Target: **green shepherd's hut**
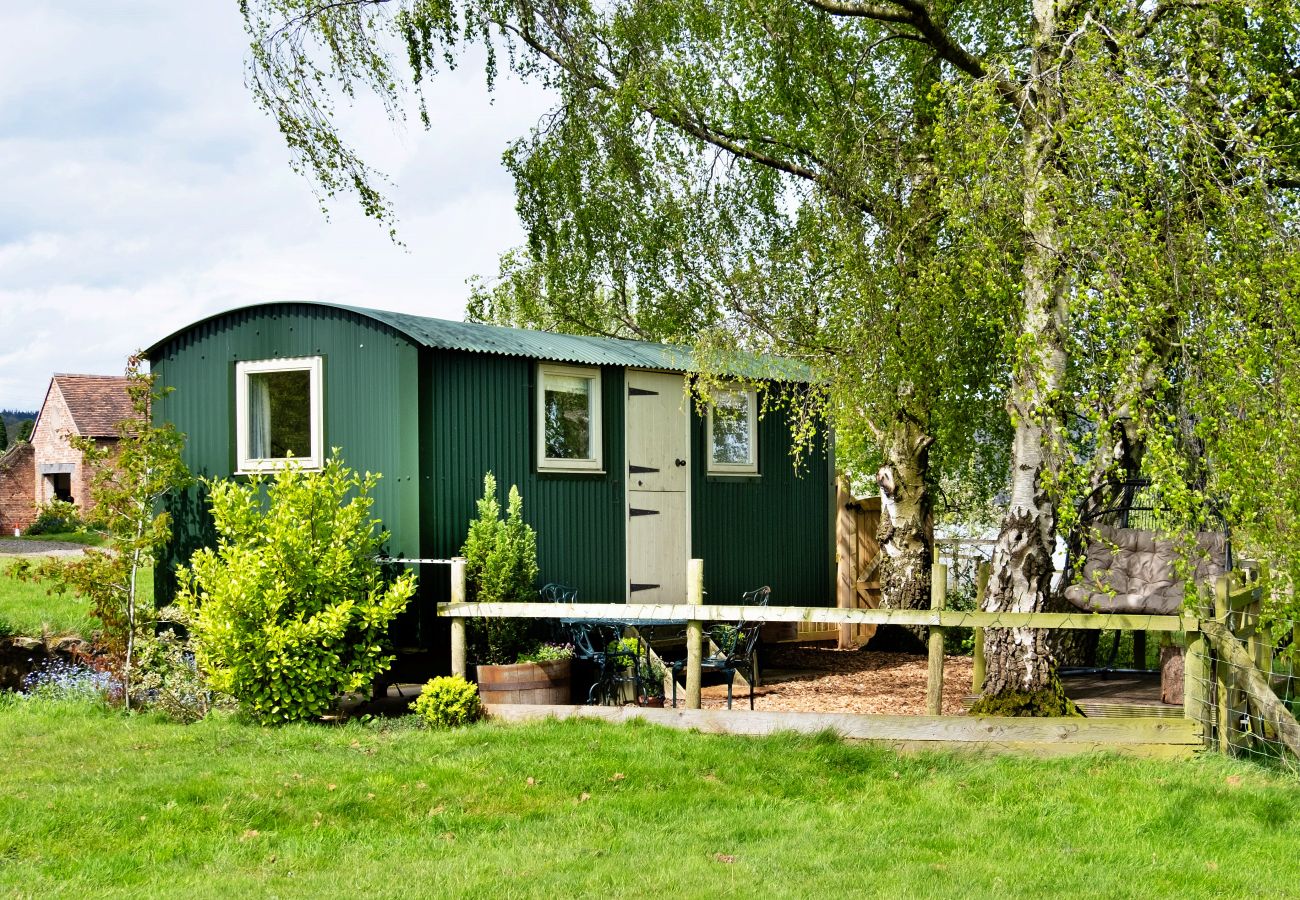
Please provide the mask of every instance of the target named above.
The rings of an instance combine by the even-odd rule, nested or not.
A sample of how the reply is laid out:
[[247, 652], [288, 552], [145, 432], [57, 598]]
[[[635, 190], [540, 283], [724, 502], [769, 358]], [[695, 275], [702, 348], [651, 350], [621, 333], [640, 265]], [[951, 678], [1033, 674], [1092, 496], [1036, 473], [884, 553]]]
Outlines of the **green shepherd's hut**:
[[[754, 361], [742, 382], [717, 392], [703, 411], [686, 397], [693, 356], [683, 348], [637, 341], [555, 334], [318, 303], [280, 302], [235, 309], [201, 320], [156, 343], [146, 353], [160, 387], [173, 389], [156, 404], [155, 417], [186, 433], [185, 460], [196, 475], [227, 477], [275, 469], [291, 454], [302, 466], [316, 466], [336, 446], [352, 468], [383, 473], [373, 508], [391, 534], [386, 550], [394, 558], [440, 559], [458, 553], [487, 471], [523, 492], [525, 517], [537, 532], [541, 578], [577, 587], [582, 602], [685, 603], [687, 560], [704, 559], [706, 596], [713, 602], [736, 602], [743, 591], [767, 584], [777, 605], [834, 605], [834, 479], [827, 439], [819, 436], [795, 466], [792, 432], [784, 413], [762, 414], [764, 396], [777, 386], [798, 391], [804, 377], [797, 367], [771, 360]], [[395, 643], [409, 655], [423, 649], [430, 669], [440, 668], [445, 645], [433, 605], [448, 598], [447, 569], [424, 564], [420, 592], [395, 630]], [[176, 500], [173, 563], [214, 538], [205, 504], [199, 488]], [[171, 596], [170, 565], [159, 565], [159, 596]]]

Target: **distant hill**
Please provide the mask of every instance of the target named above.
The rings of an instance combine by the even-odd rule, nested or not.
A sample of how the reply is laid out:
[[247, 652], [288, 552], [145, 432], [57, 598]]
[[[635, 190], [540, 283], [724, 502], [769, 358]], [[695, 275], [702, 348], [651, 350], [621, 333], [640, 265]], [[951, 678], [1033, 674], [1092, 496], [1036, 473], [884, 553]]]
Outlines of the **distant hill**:
[[[33, 411], [29, 412], [16, 410], [5, 409], [0, 411], [0, 421], [3, 421], [8, 439], [8, 443], [12, 443], [17, 439], [22, 421], [35, 421], [37, 413]], [[0, 440], [0, 449], [4, 449], [4, 442]]]

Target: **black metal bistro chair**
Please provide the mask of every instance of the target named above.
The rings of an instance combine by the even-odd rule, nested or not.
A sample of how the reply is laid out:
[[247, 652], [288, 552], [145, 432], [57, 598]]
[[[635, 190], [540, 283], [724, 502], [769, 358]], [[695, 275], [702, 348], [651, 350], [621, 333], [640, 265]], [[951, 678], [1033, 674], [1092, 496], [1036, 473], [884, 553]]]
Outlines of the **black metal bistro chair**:
[[631, 697], [638, 697], [641, 691], [639, 658], [644, 641], [639, 639], [629, 646], [623, 641], [622, 628], [618, 623], [599, 621], [573, 621], [569, 626], [576, 659], [584, 661], [596, 667], [596, 676], [588, 693], [587, 704], [592, 705], [620, 705], [624, 699], [626, 685], [632, 685]]
[[[727, 677], [727, 709], [732, 708], [735, 673], [740, 672], [746, 679], [749, 685], [749, 709], [754, 710], [754, 694], [756, 651], [762, 623], [754, 622], [735, 625], [716, 625], [708, 630], [709, 638], [718, 649], [718, 653], [712, 653], [701, 660], [701, 672], [715, 672]], [[674, 675], [686, 665], [681, 661], [673, 665]], [[676, 677], [674, 677], [672, 704], [676, 708]]]
[[554, 603], [577, 603], [578, 590], [559, 583], [549, 583], [540, 588], [539, 595], [541, 602]]
[[[754, 710], [754, 686], [758, 675], [757, 656], [758, 644], [763, 624], [759, 622], [746, 623], [743, 619], [735, 625], [718, 624], [711, 627], [706, 634], [718, 651], [705, 656], [701, 661], [702, 672], [707, 671], [717, 672], [727, 677], [728, 693], [727, 708], [732, 709], [734, 679], [737, 671], [742, 673], [749, 685], [750, 709]], [[764, 586], [741, 594], [742, 605], [767, 606], [772, 589], [768, 586]], [[676, 704], [677, 675], [686, 667], [686, 660], [677, 660], [672, 665], [673, 708]]]

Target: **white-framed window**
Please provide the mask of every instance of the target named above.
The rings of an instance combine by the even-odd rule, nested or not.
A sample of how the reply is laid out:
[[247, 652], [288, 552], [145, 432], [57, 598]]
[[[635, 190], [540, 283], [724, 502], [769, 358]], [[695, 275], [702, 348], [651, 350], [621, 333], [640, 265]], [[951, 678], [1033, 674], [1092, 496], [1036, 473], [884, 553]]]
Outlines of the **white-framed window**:
[[724, 389], [715, 392], [707, 411], [708, 473], [715, 474], [753, 475], [758, 473], [756, 391], [744, 389]]
[[236, 362], [236, 409], [237, 471], [243, 473], [275, 470], [292, 460], [305, 469], [319, 469], [323, 464], [324, 429], [323, 424], [322, 357], [303, 357]]
[[603, 471], [601, 449], [602, 445], [601, 382], [599, 369], [591, 368], [543, 364], [537, 369], [537, 452], [538, 468], [542, 470], [593, 472]]

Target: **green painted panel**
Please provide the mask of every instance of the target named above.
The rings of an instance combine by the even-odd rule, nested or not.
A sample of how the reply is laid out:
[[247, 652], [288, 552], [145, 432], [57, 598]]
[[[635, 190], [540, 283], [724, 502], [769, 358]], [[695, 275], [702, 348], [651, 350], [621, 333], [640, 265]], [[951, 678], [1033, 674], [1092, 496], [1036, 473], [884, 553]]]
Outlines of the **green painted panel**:
[[[234, 382], [236, 361], [320, 355], [323, 359], [325, 446], [338, 448], [350, 467], [378, 472], [384, 476], [376, 490], [374, 512], [392, 534], [388, 549], [392, 554], [413, 555], [419, 550], [418, 449], [418, 348], [391, 328], [354, 313], [312, 304], [283, 304], [242, 310], [204, 321], [154, 348], [151, 363], [161, 386], [175, 389], [158, 403], [154, 414], [159, 421], [172, 421], [187, 437], [184, 457], [194, 474], [207, 477], [230, 477], [234, 470]], [[200, 487], [173, 504], [177, 532], [172, 562], [186, 558], [194, 547], [211, 543], [214, 538]], [[175, 588], [167, 566], [160, 566], [159, 596], [170, 597]]]
[[606, 474], [561, 475], [537, 472], [534, 456], [535, 362], [526, 359], [446, 351], [429, 353], [424, 379], [427, 399], [422, 410], [421, 455], [426, 460], [423, 510], [424, 552], [433, 557], [457, 554], [481, 493], [484, 472], [491, 470], [497, 478], [503, 510], [509, 485], [517, 483], [523, 496], [525, 519], [538, 531], [538, 555], [541, 581], [560, 581], [578, 589], [580, 600], [622, 602], [625, 575], [624, 526], [623, 370], [616, 367], [602, 367], [603, 436]]
[[711, 603], [739, 602], [740, 593], [764, 585], [772, 586], [771, 605], [834, 605], [833, 475], [824, 437], [819, 436], [812, 452], [796, 471], [790, 454], [792, 443], [789, 426], [782, 413], [772, 412], [758, 422], [759, 476], [746, 478], [707, 476], [706, 430], [702, 416], [692, 414], [692, 555], [704, 560], [706, 600]]

